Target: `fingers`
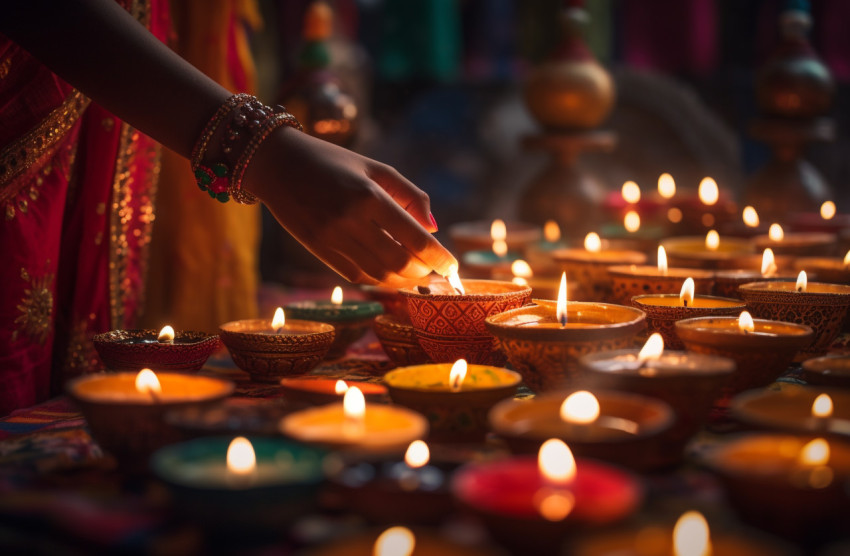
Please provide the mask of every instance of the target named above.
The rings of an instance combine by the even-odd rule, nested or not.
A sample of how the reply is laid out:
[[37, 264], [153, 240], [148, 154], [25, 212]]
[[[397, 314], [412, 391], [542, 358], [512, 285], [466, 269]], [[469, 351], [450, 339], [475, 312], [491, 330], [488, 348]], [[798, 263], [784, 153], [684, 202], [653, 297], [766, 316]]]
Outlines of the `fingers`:
[[430, 206], [430, 200], [427, 194], [418, 188], [392, 167], [381, 164], [377, 164], [369, 169], [368, 175], [425, 229], [431, 233], [437, 232], [436, 223], [431, 215]]

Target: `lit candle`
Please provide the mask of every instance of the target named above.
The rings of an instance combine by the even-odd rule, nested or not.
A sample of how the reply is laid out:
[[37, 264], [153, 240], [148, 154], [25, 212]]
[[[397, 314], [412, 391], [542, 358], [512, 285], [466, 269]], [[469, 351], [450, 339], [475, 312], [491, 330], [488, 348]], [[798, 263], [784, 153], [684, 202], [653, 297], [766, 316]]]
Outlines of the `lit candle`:
[[659, 273], [663, 276], [667, 276], [669, 272], [668, 266], [668, 262], [665, 248], [659, 244], [657, 252], [657, 268]]
[[693, 306], [694, 298], [694, 282], [693, 278], [689, 277], [683, 282], [683, 284], [679, 295], [679, 299], [683, 307]]
[[227, 472], [239, 485], [239, 482], [250, 480], [256, 472], [256, 455], [251, 443], [246, 437], [235, 437], [228, 446], [226, 457]]
[[716, 230], [711, 230], [704, 236], [686, 236], [663, 239], [661, 243], [666, 249], [669, 263], [674, 266], [709, 269], [728, 269], [743, 268], [754, 248], [750, 240], [729, 237], [725, 236], [721, 237]]
[[499, 218], [491, 223], [490, 229], [491, 247], [487, 250], [475, 250], [464, 253], [461, 258], [465, 277], [469, 278], [490, 279], [502, 277], [509, 271], [512, 262], [521, 256], [516, 252], [509, 252], [509, 247], [507, 241], [507, 228], [505, 222]]
[[154, 330], [115, 330], [95, 335], [92, 340], [100, 358], [109, 370], [139, 371], [143, 368], [154, 368], [168, 370], [196, 371], [202, 367], [211, 353], [219, 346], [219, 337], [202, 332], [186, 331], [175, 332], [171, 326], [166, 325], [158, 332]]
[[561, 237], [561, 231], [558, 223], [553, 220], [547, 220], [544, 225], [544, 239], [546, 242], [554, 244], [560, 241]]
[[621, 189], [621, 194], [624, 201], [628, 204], [636, 204], [640, 201], [641, 197], [641, 191], [639, 186], [633, 181], [626, 181], [623, 185]]
[[459, 392], [466, 376], [468, 367], [467, 362], [463, 359], [458, 359], [451, 367], [449, 381], [451, 392]]
[[772, 248], [765, 248], [761, 259], [760, 270], [748, 270], [744, 269], [728, 270], [719, 271], [715, 273], [715, 295], [733, 298], [739, 298], [738, 287], [743, 284], [757, 281], [785, 279], [787, 276], [779, 275], [775, 257]]
[[576, 300], [589, 301], [609, 301], [612, 296], [612, 282], [607, 270], [609, 266], [620, 264], [644, 264], [646, 260], [646, 255], [637, 251], [618, 249], [603, 249], [603, 242], [597, 233], [591, 231], [584, 239], [584, 249], [560, 249], [552, 252], [552, 258], [561, 266], [561, 270], [565, 272], [573, 290], [571, 297]]
[[142, 369], [137, 375], [134, 383], [136, 391], [144, 394], [147, 393], [154, 402], [158, 402], [162, 389], [159, 381], [155, 373], [150, 369]]
[[759, 235], [754, 238], [755, 245], [759, 250], [770, 246], [777, 255], [803, 256], [822, 255], [830, 255], [836, 242], [836, 236], [830, 233], [816, 232], [804, 232], [786, 233], [778, 223], [771, 223], [767, 235]]
[[363, 382], [354, 382], [348, 383], [344, 380], [309, 376], [298, 376], [300, 377], [284, 378], [280, 380], [283, 396], [292, 402], [302, 404], [321, 405], [340, 401], [350, 386], [355, 385], [359, 388], [368, 401], [377, 402], [383, 401], [387, 393], [386, 389], [382, 384]]
[[493, 221], [491, 228], [491, 237], [493, 241], [492, 250], [497, 257], [502, 258], [506, 256], [508, 252], [508, 247], [506, 242], [507, 232], [505, 222], [499, 219]]
[[731, 410], [734, 416], [743, 423], [763, 429], [771, 429], [786, 433], [790, 432], [812, 434], [834, 434], [844, 438], [850, 434], [850, 396], [846, 391], [838, 389], [825, 390], [818, 387], [796, 386], [785, 391], [756, 390], [742, 393], [732, 401]]
[[706, 234], [705, 245], [707, 250], [715, 253], [718, 249], [720, 244], [720, 238], [718, 232], [715, 230], [711, 230]]
[[637, 232], [640, 228], [641, 223], [639, 214], [635, 211], [632, 210], [627, 212], [624, 218], [624, 226], [627, 232], [632, 233]]
[[807, 279], [807, 275], [805, 271], [800, 271], [797, 278], [795, 286], [795, 291], [800, 292], [805, 292], [807, 289], [808, 280]]
[[805, 269], [817, 276], [818, 280], [823, 282], [839, 284], [850, 284], [850, 251], [848, 251], [843, 258], [833, 257], [799, 257], [794, 260], [794, 268], [799, 271]]
[[750, 228], [757, 228], [760, 224], [760, 220], [757, 212], [754, 207], [750, 206], [746, 206], [743, 210], [742, 214], [742, 218], [745, 225]]
[[343, 301], [343, 292], [340, 286], [337, 286], [332, 290], [331, 301], [332, 304], [338, 306], [342, 305]]
[[453, 267], [450, 271], [450, 273], [445, 277], [451, 286], [458, 295], [465, 295], [465, 290], [463, 285], [460, 279], [456, 268]]
[[527, 262], [521, 259], [518, 259], [511, 264], [511, 270], [513, 277], [512, 282], [518, 285], [524, 286], [528, 286], [528, 278], [533, 277], [533, 271]]
[[166, 324], [161, 330], [156, 340], [161, 343], [173, 343], [175, 335], [174, 329], [170, 326]]
[[836, 204], [832, 201], [825, 201], [820, 208], [820, 216], [825, 220], [831, 220], [836, 214]]
[[715, 205], [719, 199], [719, 189], [715, 180], [709, 177], [704, 177], [699, 184], [698, 193], [699, 199], [704, 205], [709, 206]]
[[657, 186], [659, 195], [665, 199], [672, 199], [676, 193], [676, 186], [673, 177], [668, 173], [664, 173], [659, 176]]
[[634, 296], [650, 293], [674, 293], [680, 290], [680, 285], [683, 280], [689, 277], [694, 280], [695, 288], [695, 293], [710, 295], [714, 281], [714, 276], [713, 272], [696, 269], [674, 268], [669, 267], [665, 248], [659, 244], [657, 252], [657, 266], [639, 265], [618, 265], [609, 267], [608, 272], [613, 284], [613, 297], [617, 303], [629, 305]]

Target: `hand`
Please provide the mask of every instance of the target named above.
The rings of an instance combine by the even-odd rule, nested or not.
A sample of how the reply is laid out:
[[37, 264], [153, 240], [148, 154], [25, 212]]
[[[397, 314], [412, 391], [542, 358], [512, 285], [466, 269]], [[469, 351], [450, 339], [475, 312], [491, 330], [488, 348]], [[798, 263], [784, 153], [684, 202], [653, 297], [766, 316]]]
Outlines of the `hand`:
[[243, 187], [261, 199], [282, 226], [318, 258], [350, 282], [402, 287], [419, 282], [433, 270], [444, 276], [457, 266], [457, 260], [429, 233], [437, 230], [430, 217], [429, 197], [391, 167], [288, 127], [277, 129], [260, 147], [247, 170]]

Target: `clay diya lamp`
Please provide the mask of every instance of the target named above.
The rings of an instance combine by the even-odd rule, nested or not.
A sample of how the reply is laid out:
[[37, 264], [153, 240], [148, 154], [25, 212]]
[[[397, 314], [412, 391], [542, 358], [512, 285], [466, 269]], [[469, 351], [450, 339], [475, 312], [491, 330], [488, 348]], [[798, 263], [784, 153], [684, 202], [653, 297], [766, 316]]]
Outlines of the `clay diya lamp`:
[[372, 285], [362, 285], [361, 290], [367, 299], [380, 303], [383, 308], [383, 315], [392, 317], [395, 320], [404, 323], [409, 324], [409, 315], [405, 298], [399, 294], [398, 289]]
[[314, 505], [323, 477], [321, 467], [325, 455], [322, 451], [278, 438], [208, 437], [166, 447], [155, 453], [151, 460], [151, 468], [155, 476], [165, 483], [180, 514], [205, 526], [243, 532], [272, 530], [286, 526]]
[[617, 265], [609, 267], [608, 272], [612, 282], [614, 302], [624, 305], [630, 305], [633, 297], [640, 295], [676, 293], [680, 291], [683, 281], [689, 277], [693, 278], [695, 286], [695, 294], [710, 295], [714, 284], [714, 272], [695, 269], [669, 268], [665, 250], [663, 246], [658, 246], [657, 266], [643, 265]]
[[846, 388], [850, 387], [850, 356], [846, 355], [828, 355], [807, 360], [802, 363], [802, 379], [809, 384], [822, 386]]
[[684, 349], [684, 345], [677, 335], [675, 325], [677, 321], [685, 319], [706, 316], [728, 316], [737, 315], [746, 308], [745, 304], [740, 300], [712, 296], [694, 295], [694, 284], [689, 277], [684, 283], [679, 294], [661, 294], [636, 296], [632, 300], [633, 304], [646, 313], [646, 320], [650, 332], [658, 332], [662, 335], [665, 346], [671, 349]]
[[494, 220], [491, 226], [491, 232], [492, 245], [490, 249], [469, 251], [464, 253], [461, 258], [463, 265], [464, 278], [492, 279], [509, 272], [512, 262], [522, 257], [517, 251], [509, 252], [508, 244], [505, 240], [507, 231], [505, 223], [501, 220]]
[[409, 316], [403, 322], [393, 315], [385, 314], [376, 317], [373, 328], [382, 348], [389, 359], [397, 366], [404, 366], [420, 364], [430, 362], [430, 358], [419, 344], [415, 329], [409, 322]]
[[374, 318], [383, 313], [383, 307], [379, 302], [358, 300], [344, 300], [342, 289], [337, 286], [333, 291], [329, 301], [315, 300], [307, 300], [290, 303], [284, 307], [287, 314], [296, 319], [326, 323], [333, 326], [335, 332], [332, 345], [325, 358], [332, 359], [343, 357], [348, 347], [363, 336], [371, 328]]
[[636, 308], [604, 303], [566, 302], [566, 279], [563, 288], [558, 297], [559, 301], [536, 300], [534, 305], [513, 310], [487, 318], [486, 325], [497, 338], [512, 367], [522, 375], [524, 383], [536, 393], [567, 387], [577, 378], [580, 370], [577, 358], [588, 353], [630, 347], [636, 338], [645, 328], [645, 314]]
[[583, 249], [577, 248], [557, 250], [552, 252], [552, 258], [560, 265], [572, 287], [571, 298], [580, 301], [591, 301], [611, 302], [613, 294], [611, 278], [608, 273], [608, 267], [616, 265], [643, 265], [646, 261], [646, 255], [638, 251], [607, 248], [597, 234], [591, 233], [585, 237]]
[[841, 331], [850, 309], [850, 286], [815, 282], [809, 283], [803, 270], [795, 281], [754, 282], [740, 286], [739, 291], [750, 313], [755, 317], [801, 324], [811, 327], [814, 332], [812, 343], [805, 349], [800, 351], [795, 360], [800, 361], [823, 354]]
[[764, 387], [772, 383], [786, 371], [798, 352], [810, 345], [814, 334], [810, 327], [788, 322], [755, 319], [746, 310], [737, 317], [702, 317], [683, 320], [676, 323], [676, 333], [689, 351], [726, 357], [735, 360], [737, 371], [726, 385], [725, 394], [733, 394], [752, 388]]
[[303, 377], [285, 378], [280, 381], [284, 397], [291, 402], [313, 405], [320, 405], [342, 401], [344, 395], [350, 386], [357, 386], [363, 394], [366, 400], [373, 402], [379, 402], [386, 401], [387, 389], [382, 384], [307, 376]]
[[670, 238], [662, 240], [661, 244], [667, 252], [668, 262], [671, 266], [704, 269], [711, 270], [743, 268], [750, 255], [754, 253], [754, 246], [750, 240], [725, 236], [721, 238], [716, 231], [710, 230], [705, 237], [699, 236], [686, 236]]
[[485, 318], [530, 303], [531, 288], [504, 281], [468, 280], [460, 281], [455, 273], [452, 278], [454, 285], [441, 281], [432, 283], [429, 289], [404, 289], [400, 292], [406, 297], [410, 316], [420, 345], [432, 361], [452, 363], [460, 358], [474, 364], [501, 366], [505, 363], [505, 357], [499, 350], [495, 339], [485, 326]]
[[850, 393], [839, 389], [825, 389], [821, 387], [805, 387], [797, 385], [790, 385], [778, 391], [758, 390], [741, 393], [733, 399], [730, 408], [732, 415], [741, 422], [755, 428], [774, 430], [778, 432], [791, 432], [816, 435], [834, 435], [838, 437], [850, 438]]
[[816, 275], [818, 280], [825, 282], [832, 283], [850, 285], [850, 252], [849, 250], [843, 259], [827, 257], [800, 257], [795, 260], [794, 266], [796, 271], [806, 271], [807, 273]]
[[518, 285], [531, 287], [532, 293], [532, 298], [541, 299], [556, 299], [560, 281], [560, 276], [540, 275], [536, 274], [529, 263], [522, 259], [517, 259], [511, 265], [510, 274], [496, 275], [496, 279], [509, 280]]
[[361, 391], [355, 386], [350, 386], [343, 397], [343, 402], [314, 407], [296, 411], [282, 418], [278, 427], [282, 434], [304, 443], [345, 451], [373, 454], [390, 453], [402, 453], [413, 440], [424, 438], [428, 432], [428, 423], [425, 417], [406, 408], [379, 404], [367, 404]]
[[68, 395], [81, 410], [93, 437], [102, 448], [112, 454], [123, 465], [139, 465], [156, 449], [182, 439], [179, 431], [164, 421], [165, 414], [176, 409], [195, 407], [201, 408], [214, 405], [232, 394], [235, 386], [231, 382], [202, 376], [165, 372], [155, 373], [148, 369], [144, 369], [138, 373], [124, 372], [104, 374], [87, 375], [71, 381], [67, 386]]
[[749, 434], [724, 442], [703, 454], [703, 462], [722, 479], [729, 499], [743, 519], [763, 529], [800, 542], [816, 544], [846, 531], [846, 517], [850, 511], [850, 500], [846, 493], [845, 486], [850, 478], [850, 444], [827, 439], [776, 434]]
[[669, 430], [674, 420], [673, 411], [665, 402], [630, 393], [610, 391], [550, 392], [536, 397], [532, 400], [507, 400], [496, 405], [490, 413], [490, 424], [494, 432], [506, 441], [512, 452], [522, 454], [535, 454], [541, 443], [549, 438], [558, 438], [567, 443], [576, 455], [640, 470], [653, 469], [660, 436]]
[[321, 362], [328, 352], [334, 339], [334, 327], [328, 324], [303, 320], [287, 319], [282, 309], [278, 308], [272, 320], [256, 319], [234, 321], [220, 325], [220, 338], [227, 348], [236, 366], [248, 373], [252, 380], [259, 382], [278, 382], [282, 377], [306, 374]]
[[736, 369], [735, 362], [727, 358], [688, 352], [665, 350], [660, 335], [654, 334], [642, 350], [632, 349], [591, 354], [581, 358], [581, 365], [586, 371], [586, 382], [590, 387], [627, 392], [665, 401], [675, 412], [675, 424], [662, 434], [654, 452], [646, 455], [655, 467], [679, 463], [682, 459], [688, 442], [698, 432], [708, 419], [711, 409]]
[[773, 223], [770, 227], [767, 235], [755, 236], [754, 241], [758, 251], [769, 247], [778, 255], [803, 256], [832, 256], [837, 245], [837, 238], [835, 234], [812, 232], [785, 233], [779, 224]]
[[[455, 252], [462, 256], [465, 252], [479, 250], [483, 251], [491, 249], [493, 242], [492, 231], [494, 222], [486, 221], [476, 221], [455, 224], [449, 227], [448, 232]], [[541, 231], [539, 226], [528, 223], [508, 221], [504, 223], [504, 235], [503, 240], [507, 246], [507, 251], [523, 253], [529, 245], [539, 242], [541, 238]]]
[[765, 248], [761, 258], [761, 263], [758, 270], [746, 268], [731, 270], [719, 270], [715, 274], [714, 292], [716, 296], [740, 299], [738, 288], [745, 283], [760, 281], [785, 280], [794, 277], [779, 272], [774, 252], [769, 248]]
[[158, 332], [152, 329], [136, 330], [117, 330], [95, 335], [92, 340], [100, 358], [109, 370], [139, 371], [143, 368], [154, 368], [162, 370], [187, 371], [195, 371], [201, 369], [210, 355], [219, 345], [219, 337], [202, 332], [184, 331], [175, 332], [171, 326], [166, 326]]
[[850, 214], [837, 214], [837, 207], [833, 201], [825, 201], [821, 206], [819, 212], [796, 212], [790, 216], [790, 228], [796, 232], [817, 232], [837, 234], [846, 229], [850, 229]]
[[556, 439], [549, 439], [541, 446], [537, 456], [516, 456], [506, 459], [466, 465], [455, 473], [451, 488], [456, 499], [467, 509], [480, 518], [495, 540], [519, 554], [556, 554], [564, 539], [581, 531], [612, 524], [634, 514], [643, 499], [642, 488], [633, 476], [614, 467], [590, 460], [574, 459], [567, 445]]
[[492, 547], [464, 544], [448, 539], [434, 531], [421, 528], [408, 529], [407, 527], [397, 525], [385, 530], [376, 530], [345, 537], [304, 552], [308, 556], [492, 556], [502, 552]]
[[395, 404], [410, 408], [427, 417], [429, 422], [429, 438], [435, 441], [481, 441], [488, 430], [487, 413], [498, 401], [515, 396], [521, 378], [518, 373], [502, 368], [480, 365], [469, 365], [462, 359], [454, 363], [433, 364], [405, 367], [391, 371], [384, 376], [390, 397]]

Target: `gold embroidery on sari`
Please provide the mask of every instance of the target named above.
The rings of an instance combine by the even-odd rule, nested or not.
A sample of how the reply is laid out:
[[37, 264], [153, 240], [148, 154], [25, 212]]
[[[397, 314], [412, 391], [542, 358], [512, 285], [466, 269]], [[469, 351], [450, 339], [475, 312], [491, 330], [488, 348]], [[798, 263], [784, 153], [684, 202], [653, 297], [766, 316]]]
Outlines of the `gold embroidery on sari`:
[[21, 268], [20, 276], [29, 286], [24, 292], [23, 297], [17, 307], [20, 314], [14, 321], [18, 328], [12, 333], [12, 340], [17, 341], [20, 331], [29, 336], [33, 341], [43, 346], [51, 330], [51, 321], [54, 297], [52, 289], [55, 276], [53, 273], [47, 273], [41, 276], [32, 276], [26, 268]]

